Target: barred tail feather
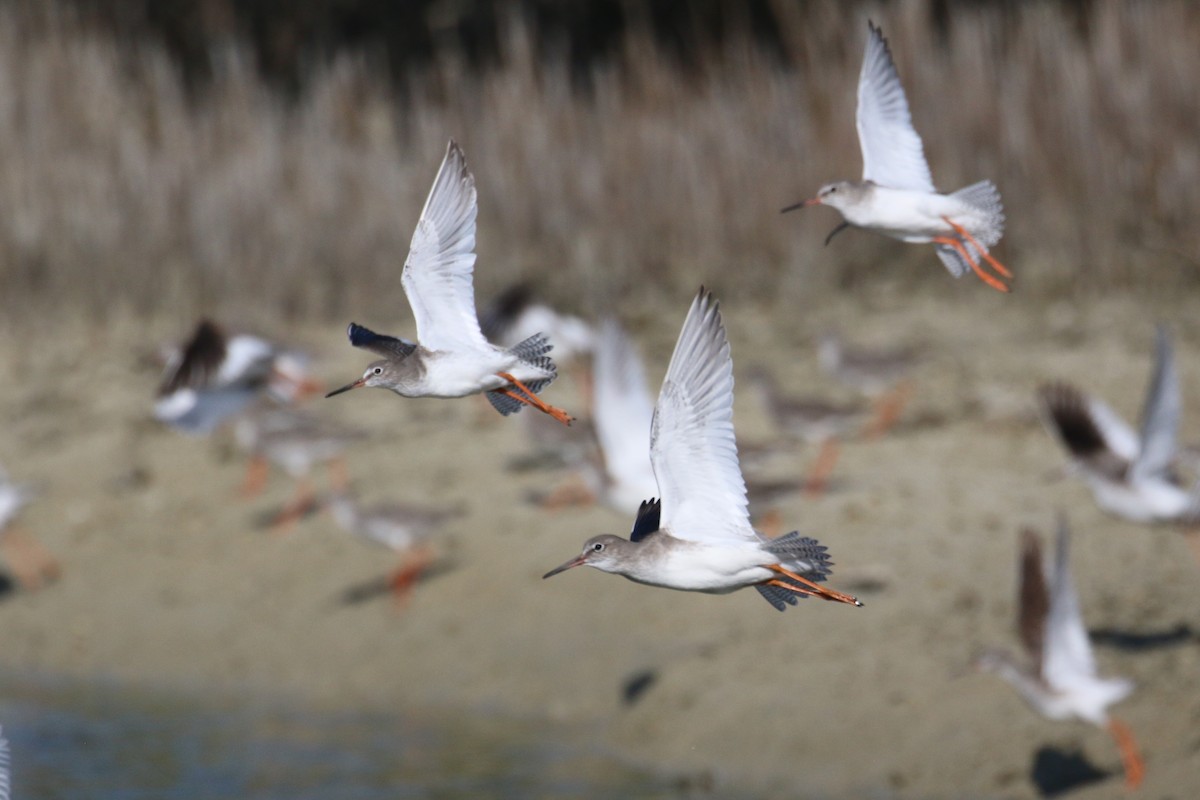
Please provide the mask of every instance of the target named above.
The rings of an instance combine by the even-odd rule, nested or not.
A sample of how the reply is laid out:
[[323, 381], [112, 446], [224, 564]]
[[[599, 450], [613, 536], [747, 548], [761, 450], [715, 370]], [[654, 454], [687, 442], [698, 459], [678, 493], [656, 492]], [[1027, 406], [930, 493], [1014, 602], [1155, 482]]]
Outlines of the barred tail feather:
[[[979, 213], [982, 220], [968, 229], [985, 247], [990, 247], [998, 242], [1002, 237], [1006, 220], [1000, 195], [994, 184], [988, 180], [984, 180], [954, 192], [950, 196], [970, 206]], [[977, 255], [973, 251], [971, 256]]]
[[826, 547], [811, 537], [803, 536], [796, 530], [769, 542], [765, 549], [779, 558], [782, 565], [791, 570], [814, 582], [824, 582], [831, 573], [832, 562], [829, 557]]

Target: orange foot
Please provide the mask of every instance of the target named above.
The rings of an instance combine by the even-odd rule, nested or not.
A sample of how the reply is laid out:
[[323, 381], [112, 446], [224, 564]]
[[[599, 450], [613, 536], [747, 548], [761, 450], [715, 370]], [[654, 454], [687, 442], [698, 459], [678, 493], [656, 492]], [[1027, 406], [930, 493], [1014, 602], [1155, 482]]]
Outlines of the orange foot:
[[412, 558], [400, 567], [396, 571], [389, 579], [388, 584], [393, 594], [395, 611], [399, 612], [404, 610], [412, 593], [413, 588], [432, 562], [433, 558], [431, 553], [426, 549], [421, 549], [413, 554]]
[[1007, 293], [1012, 290], [1000, 280], [982, 270], [979, 264], [971, 255], [964, 245], [962, 240], [966, 240], [978, 250], [984, 260], [1001, 276], [1010, 280], [1014, 278], [1013, 274], [1002, 264], [992, 256], [982, 244], [965, 228], [944, 216], [942, 218], [962, 239], [941, 236], [933, 237], [932, 241], [952, 248], [964, 259], [979, 278], [996, 290]]
[[816, 596], [822, 599], [862, 607], [862, 603], [855, 597], [823, 587], [777, 564], [765, 565], [767, 569], [777, 572], [800, 585], [795, 585], [779, 579], [771, 579], [766, 581], [766, 585], [771, 585], [786, 589], [790, 591], [812, 596]]
[[1136, 789], [1142, 782], [1145, 772], [1144, 762], [1141, 757], [1131, 730], [1126, 724], [1117, 719], [1113, 718], [1109, 720], [1108, 728], [1115, 740], [1120, 752], [1125, 772], [1126, 786], [1130, 789]]
[[507, 388], [493, 390], [498, 393], [507, 396], [524, 404], [529, 405], [549, 415], [558, 421], [569, 426], [575, 419], [562, 409], [547, 404], [510, 373], [501, 372], [496, 374], [511, 384], [517, 391]]
[[895, 423], [908, 401], [912, 393], [912, 383], [906, 380], [878, 400], [875, 404], [875, 417], [864, 432], [868, 438], [878, 438], [888, 431]]

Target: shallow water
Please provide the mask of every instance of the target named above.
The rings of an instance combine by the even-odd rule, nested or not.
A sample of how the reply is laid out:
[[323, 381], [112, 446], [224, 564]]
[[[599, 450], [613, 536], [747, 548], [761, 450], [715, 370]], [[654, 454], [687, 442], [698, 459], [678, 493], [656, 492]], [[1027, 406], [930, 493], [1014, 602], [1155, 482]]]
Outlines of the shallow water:
[[492, 798], [535, 797], [641, 798], [676, 797], [685, 791], [679, 781], [632, 768], [542, 726], [484, 716], [453, 719], [362, 713], [319, 713], [249, 698], [209, 698], [184, 693], [138, 690], [104, 682], [89, 683], [0, 676], [0, 720], [11, 747], [14, 799], [93, 798], [97, 800], [197, 800], [201, 798], [373, 800], [377, 798]]

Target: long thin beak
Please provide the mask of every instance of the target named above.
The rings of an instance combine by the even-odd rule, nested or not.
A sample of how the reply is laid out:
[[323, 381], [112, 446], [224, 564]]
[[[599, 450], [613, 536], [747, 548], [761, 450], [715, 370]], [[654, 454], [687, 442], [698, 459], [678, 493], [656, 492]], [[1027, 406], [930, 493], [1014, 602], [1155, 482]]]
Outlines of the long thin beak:
[[324, 396], [327, 398], [346, 392], [353, 389], [359, 388], [365, 385], [365, 379], [361, 378], [355, 381], [328, 393]]
[[802, 208], [820, 204], [822, 203], [819, 197], [815, 197], [791, 205], [781, 209], [780, 213], [785, 213]]
[[572, 568], [586, 564], [586, 557], [582, 554], [574, 558], [555, 568], [543, 575], [543, 579], [551, 577]]

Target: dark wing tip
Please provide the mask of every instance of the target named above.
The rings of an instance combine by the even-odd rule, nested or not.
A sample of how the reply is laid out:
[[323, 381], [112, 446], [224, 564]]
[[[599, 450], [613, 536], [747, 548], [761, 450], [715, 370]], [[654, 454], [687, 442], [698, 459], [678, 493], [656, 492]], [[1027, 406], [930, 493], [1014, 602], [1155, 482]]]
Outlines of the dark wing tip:
[[1043, 649], [1045, 621], [1049, 611], [1049, 596], [1042, 559], [1040, 538], [1030, 527], [1021, 530], [1020, 579], [1018, 594], [1018, 632], [1022, 642], [1035, 664], [1040, 664]]
[[630, 535], [630, 541], [638, 542], [660, 529], [661, 511], [661, 500], [654, 498], [642, 502], [636, 516], [634, 525]]
[[366, 347], [373, 343], [379, 336], [369, 329], [356, 323], [352, 322], [348, 325], [347, 334], [351, 345], [357, 347]]
[[1063, 383], [1050, 383], [1038, 388], [1038, 398], [1050, 421], [1071, 453], [1082, 458], [1095, 455], [1108, 449], [1107, 442], [1092, 416], [1083, 393], [1071, 385]]

